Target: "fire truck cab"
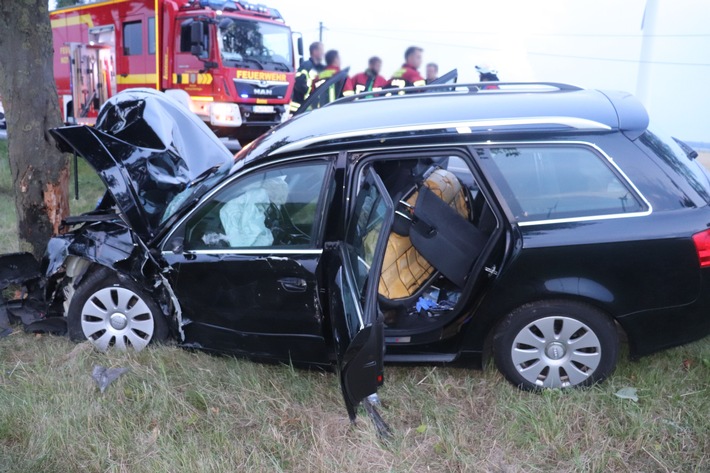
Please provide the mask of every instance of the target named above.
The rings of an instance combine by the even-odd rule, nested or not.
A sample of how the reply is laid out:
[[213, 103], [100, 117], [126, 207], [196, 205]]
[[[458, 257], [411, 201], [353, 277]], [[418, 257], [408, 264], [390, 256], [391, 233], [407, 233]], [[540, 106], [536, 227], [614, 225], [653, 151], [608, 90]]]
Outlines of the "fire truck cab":
[[243, 1], [225, 0], [108, 0], [55, 10], [50, 13], [55, 53], [54, 68], [62, 112], [66, 122], [92, 124], [100, 107], [108, 98], [127, 88], [148, 87], [164, 91], [184, 101], [218, 134], [248, 141], [285, 119], [293, 88], [296, 66], [302, 55], [302, 41], [295, 37], [276, 9]]

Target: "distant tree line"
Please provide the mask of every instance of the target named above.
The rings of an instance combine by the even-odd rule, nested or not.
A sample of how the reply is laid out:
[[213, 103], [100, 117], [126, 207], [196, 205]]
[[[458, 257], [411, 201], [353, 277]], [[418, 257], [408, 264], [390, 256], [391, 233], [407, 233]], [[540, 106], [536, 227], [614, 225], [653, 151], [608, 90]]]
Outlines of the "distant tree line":
[[85, 3], [85, 1], [81, 0], [56, 0], [56, 8], [61, 8], [75, 5]]

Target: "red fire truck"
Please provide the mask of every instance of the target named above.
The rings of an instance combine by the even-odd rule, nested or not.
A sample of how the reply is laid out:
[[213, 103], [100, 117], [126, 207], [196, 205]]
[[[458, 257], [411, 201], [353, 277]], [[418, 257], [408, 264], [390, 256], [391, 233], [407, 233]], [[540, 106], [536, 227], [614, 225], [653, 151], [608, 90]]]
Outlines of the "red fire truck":
[[261, 5], [231, 0], [108, 0], [55, 10], [50, 13], [55, 53], [54, 68], [58, 91], [65, 121], [76, 123], [92, 123], [102, 103], [117, 92], [133, 87], [149, 87], [164, 91], [185, 102], [219, 134], [248, 140], [281, 121], [288, 108], [293, 88], [296, 66], [302, 54], [302, 41], [294, 36], [277, 10]]

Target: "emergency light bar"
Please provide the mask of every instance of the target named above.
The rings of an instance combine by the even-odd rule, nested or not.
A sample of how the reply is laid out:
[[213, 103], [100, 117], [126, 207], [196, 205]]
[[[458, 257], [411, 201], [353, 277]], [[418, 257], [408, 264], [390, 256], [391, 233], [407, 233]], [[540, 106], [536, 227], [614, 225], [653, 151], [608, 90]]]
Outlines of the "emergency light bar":
[[241, 11], [245, 10], [251, 12], [267, 15], [276, 19], [280, 19], [281, 17], [280, 13], [275, 9], [270, 8], [262, 4], [255, 4], [242, 0], [199, 0], [199, 6], [203, 8], [209, 8], [213, 10], [230, 11]]

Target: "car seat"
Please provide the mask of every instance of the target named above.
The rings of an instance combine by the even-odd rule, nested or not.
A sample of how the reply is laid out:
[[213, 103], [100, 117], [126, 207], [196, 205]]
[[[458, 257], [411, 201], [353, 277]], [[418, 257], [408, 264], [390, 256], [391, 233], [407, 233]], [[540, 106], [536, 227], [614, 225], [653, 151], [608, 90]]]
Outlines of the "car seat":
[[[482, 248], [485, 237], [471, 234], [478, 232], [472, 224], [471, 205], [467, 190], [452, 172], [436, 168], [426, 174], [423, 182], [412, 190], [399, 202], [393, 227], [388, 239], [378, 288], [380, 304], [385, 310], [413, 305], [431, 280], [444, 268], [447, 277], [452, 274], [455, 283], [462, 286], [470, 266], [468, 262], [478, 256], [481, 248], [472, 248], [467, 242], [447, 241], [452, 235], [458, 235], [463, 239], [473, 239]], [[459, 251], [475, 253], [467, 256], [460, 261], [453, 261]], [[429, 259], [421, 253], [422, 248], [429, 254]], [[459, 250], [450, 246], [464, 246]], [[447, 225], [454, 227], [450, 229], [441, 228]]]

